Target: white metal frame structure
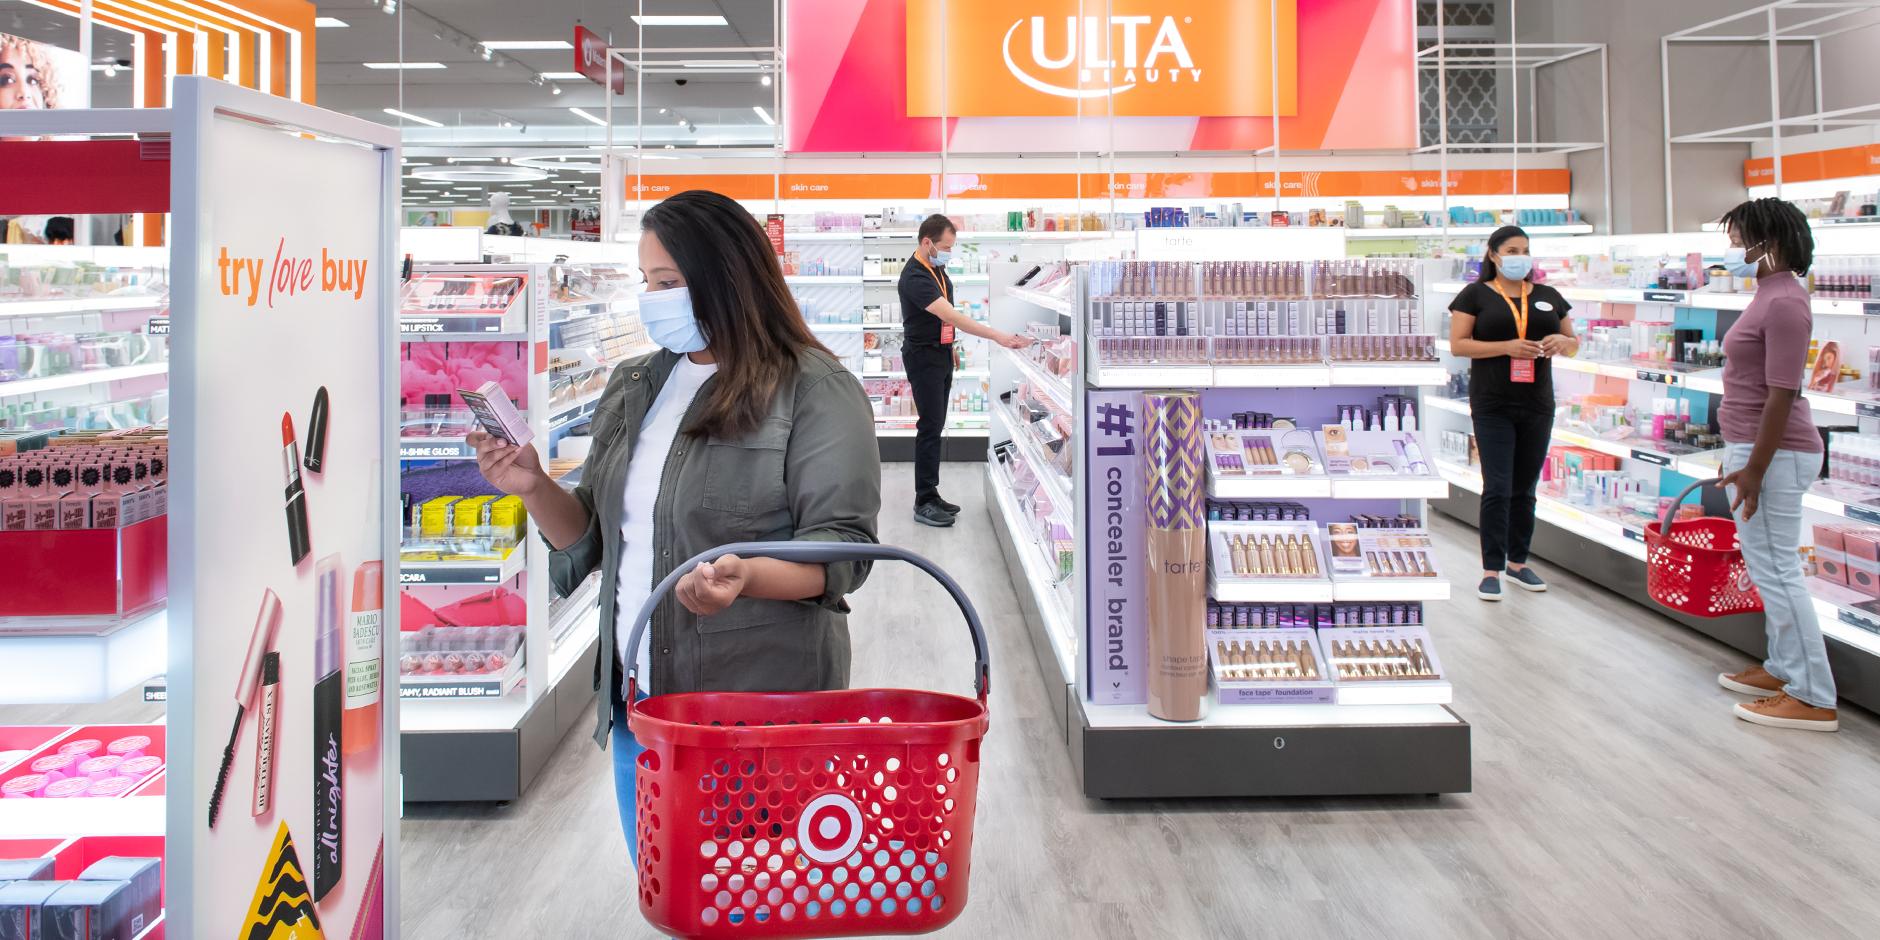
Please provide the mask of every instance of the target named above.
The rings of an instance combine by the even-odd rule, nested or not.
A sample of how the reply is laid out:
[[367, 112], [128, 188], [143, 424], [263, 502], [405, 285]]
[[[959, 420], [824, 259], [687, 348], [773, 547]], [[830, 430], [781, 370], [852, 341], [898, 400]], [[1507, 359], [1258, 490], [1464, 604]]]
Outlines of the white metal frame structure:
[[[1448, 155], [1455, 150], [1508, 150], [1512, 169], [1516, 171], [1514, 196], [1519, 197], [1519, 156], [1520, 152], [1562, 154], [1598, 150], [1602, 153], [1604, 188], [1604, 212], [1600, 223], [1610, 235], [1612, 221], [1611, 120], [1608, 45], [1600, 43], [1505, 43], [1447, 42], [1443, 36], [1442, 16], [1438, 16], [1436, 44], [1416, 52], [1418, 70], [1437, 70], [1439, 87], [1437, 124], [1440, 138], [1436, 144], [1418, 147], [1412, 153], [1438, 153], [1443, 186], [1443, 228], [1446, 241], [1448, 224]], [[1540, 69], [1592, 54], [1598, 54], [1600, 66], [1601, 141], [1539, 141], [1535, 89]], [[1511, 126], [1515, 139], [1509, 142], [1481, 143], [1452, 143], [1449, 139], [1447, 79], [1450, 71], [1457, 69], [1509, 69], [1513, 74]], [[1521, 141], [1521, 70], [1527, 70], [1530, 130], [1529, 141]]]
[[[1675, 217], [1672, 172], [1672, 146], [1681, 143], [1771, 143], [1774, 151], [1774, 182], [1777, 198], [1782, 197], [1782, 126], [1812, 125], [1817, 132], [1836, 127], [1880, 124], [1880, 103], [1824, 111], [1821, 63], [1822, 39], [1875, 25], [1876, 19], [1862, 17], [1858, 22], [1846, 23], [1846, 17], [1880, 9], [1880, 0], [1777, 0], [1766, 4], [1661, 37], [1662, 106], [1663, 110], [1666, 231], [1671, 231]], [[1770, 120], [1675, 136], [1671, 130], [1671, 85], [1670, 50], [1672, 43], [1758, 43], [1766, 46], [1770, 97]], [[1814, 112], [1784, 118], [1781, 113], [1778, 44], [1805, 42], [1811, 45]], [[1803, 21], [1781, 25], [1781, 13], [1792, 10], [1805, 15]], [[1727, 26], [1758, 24], [1749, 32], [1716, 32]]]

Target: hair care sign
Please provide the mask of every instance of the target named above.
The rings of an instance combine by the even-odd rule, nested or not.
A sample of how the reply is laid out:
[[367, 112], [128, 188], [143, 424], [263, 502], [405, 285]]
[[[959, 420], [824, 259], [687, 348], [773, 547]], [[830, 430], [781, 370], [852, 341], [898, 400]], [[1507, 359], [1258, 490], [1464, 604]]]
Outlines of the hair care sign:
[[1143, 472], [1143, 395], [1136, 391], [1093, 391], [1087, 393], [1087, 481], [1085, 558], [1089, 559], [1087, 610], [1088, 681], [1090, 701], [1100, 704], [1142, 704], [1148, 700], [1145, 557], [1146, 553]]
[[172, 487], [171, 728], [189, 736], [187, 772], [170, 784], [168, 821], [172, 872], [180, 859], [190, 883], [172, 886], [173, 936], [380, 937], [383, 926], [387, 757], [396, 732], [387, 733], [383, 665], [386, 450], [389, 428], [391, 214], [386, 174], [396, 172], [397, 151], [370, 145], [387, 136], [358, 121], [216, 82], [178, 79], [173, 175], [176, 284], [172, 307]]

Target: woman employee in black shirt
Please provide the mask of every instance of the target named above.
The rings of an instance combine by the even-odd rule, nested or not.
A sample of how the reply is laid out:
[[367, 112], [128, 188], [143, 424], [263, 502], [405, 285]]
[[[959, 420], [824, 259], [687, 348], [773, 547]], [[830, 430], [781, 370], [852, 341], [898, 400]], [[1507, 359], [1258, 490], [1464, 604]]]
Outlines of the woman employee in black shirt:
[[1556, 289], [1534, 282], [1528, 235], [1518, 226], [1503, 226], [1490, 235], [1479, 278], [1461, 291], [1451, 305], [1450, 343], [1453, 354], [1471, 359], [1470, 402], [1483, 485], [1478, 519], [1484, 572], [1477, 594], [1483, 600], [1500, 601], [1503, 568], [1517, 585], [1529, 591], [1545, 591], [1545, 581], [1526, 564], [1534, 527], [1536, 487], [1548, 453], [1555, 408], [1548, 356], [1575, 354], [1579, 342], [1566, 315], [1571, 307]]

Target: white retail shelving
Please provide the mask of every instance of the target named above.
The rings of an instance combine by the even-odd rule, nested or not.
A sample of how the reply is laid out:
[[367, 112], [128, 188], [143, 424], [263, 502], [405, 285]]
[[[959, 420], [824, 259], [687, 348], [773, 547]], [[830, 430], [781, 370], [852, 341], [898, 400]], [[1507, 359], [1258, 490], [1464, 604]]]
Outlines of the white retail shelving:
[[[0, 318], [44, 316], [83, 313], [168, 308], [168, 295], [136, 294], [107, 294], [83, 298], [67, 298], [0, 302]], [[0, 246], [1, 253], [14, 246]]]
[[77, 632], [67, 635], [15, 632], [0, 622], [0, 704], [55, 704], [106, 702], [152, 676], [164, 674], [168, 667], [168, 616], [165, 607], [128, 619], [108, 630]]
[[167, 374], [169, 367], [167, 361], [16, 380], [8, 382], [0, 382], [0, 397], [26, 395], [103, 383]]

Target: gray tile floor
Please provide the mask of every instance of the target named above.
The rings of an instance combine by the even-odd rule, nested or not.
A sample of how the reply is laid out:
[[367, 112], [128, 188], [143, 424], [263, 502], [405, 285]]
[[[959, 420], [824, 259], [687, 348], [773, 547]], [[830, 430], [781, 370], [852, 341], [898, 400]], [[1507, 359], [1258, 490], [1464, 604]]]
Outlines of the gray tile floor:
[[[944, 493], [966, 508], [955, 530], [931, 530], [910, 520], [911, 467], [887, 465], [882, 537], [933, 558], [963, 583], [986, 619], [992, 642], [994, 724], [985, 745], [971, 902], [944, 937], [1080, 938], [1745, 937], [1826, 940], [1880, 935], [1880, 722], [1864, 710], [1844, 709], [1839, 735], [1776, 731], [1733, 720], [1715, 673], [1744, 665], [1739, 654], [1542, 562], [1554, 590], [1486, 605], [1467, 595], [1431, 606], [1429, 621], [1458, 686], [1456, 710], [1474, 725], [1475, 793], [1440, 797], [1095, 802], [1075, 792], [1066, 750], [1058, 742], [983, 502], [978, 466], [947, 466]], [[612, 789], [610, 759], [577, 726], [528, 795], [513, 805], [413, 804], [403, 821], [403, 925], [406, 938], [656, 937], [638, 917]], [[906, 566], [882, 566], [854, 599], [855, 683], [968, 691], [971, 647], [945, 595]], [[158, 711], [128, 698], [87, 709], [0, 709], [0, 721], [150, 720]], [[1447, 571], [1471, 571], [1474, 530], [1437, 516], [1434, 527]]]

